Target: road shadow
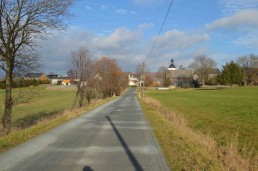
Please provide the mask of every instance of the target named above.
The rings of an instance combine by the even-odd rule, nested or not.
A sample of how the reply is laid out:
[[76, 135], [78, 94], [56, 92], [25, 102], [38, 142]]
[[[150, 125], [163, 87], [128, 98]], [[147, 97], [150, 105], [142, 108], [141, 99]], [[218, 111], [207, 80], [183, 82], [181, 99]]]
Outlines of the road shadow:
[[124, 140], [123, 138], [117, 129], [112, 121], [109, 116], [106, 116], [107, 120], [111, 123], [110, 124], [112, 127], [124, 149], [130, 160], [134, 167], [136, 171], [143, 171], [142, 167], [141, 166], [131, 151], [127, 144]]
[[83, 171], [95, 171], [89, 166], [85, 166], [83, 169]]

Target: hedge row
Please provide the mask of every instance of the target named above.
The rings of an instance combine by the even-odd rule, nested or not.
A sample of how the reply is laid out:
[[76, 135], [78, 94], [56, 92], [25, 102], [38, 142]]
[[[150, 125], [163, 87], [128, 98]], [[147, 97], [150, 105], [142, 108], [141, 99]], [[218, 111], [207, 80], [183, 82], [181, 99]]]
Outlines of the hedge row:
[[[32, 86], [30, 85], [36, 86], [42, 84], [48, 84], [51, 82], [48, 80], [42, 80], [30, 79], [24, 80], [26, 79], [17, 79], [13, 81], [13, 86], [11, 87], [15, 88], [24, 87]], [[6, 87], [5, 81], [1, 81], [0, 84], [0, 89], [5, 89]]]

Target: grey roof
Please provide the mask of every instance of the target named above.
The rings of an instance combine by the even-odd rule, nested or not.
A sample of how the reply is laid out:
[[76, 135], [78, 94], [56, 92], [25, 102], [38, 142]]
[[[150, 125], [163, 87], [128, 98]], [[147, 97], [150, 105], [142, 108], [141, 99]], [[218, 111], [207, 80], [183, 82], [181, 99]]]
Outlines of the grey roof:
[[37, 78], [41, 77], [44, 73], [28, 73], [24, 76], [26, 77], [31, 78]]
[[169, 68], [176, 68], [174, 64], [174, 60], [172, 58], [171, 60], [171, 65], [170, 63]]
[[168, 70], [168, 71], [170, 78], [192, 78], [193, 76], [193, 71], [191, 70]]
[[67, 79], [72, 79], [69, 77], [53, 77], [52, 79], [62, 80]]

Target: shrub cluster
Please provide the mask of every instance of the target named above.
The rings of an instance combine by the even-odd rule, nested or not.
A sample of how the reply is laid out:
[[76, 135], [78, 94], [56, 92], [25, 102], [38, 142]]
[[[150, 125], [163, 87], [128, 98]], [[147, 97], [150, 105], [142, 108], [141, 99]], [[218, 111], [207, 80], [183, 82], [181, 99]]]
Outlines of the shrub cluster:
[[[48, 84], [50, 83], [49, 80], [42, 80], [30, 79], [26, 79], [20, 78], [22, 79], [15, 79], [13, 82], [13, 86], [11, 87], [16, 88], [23, 87], [27, 87], [32, 85], [33, 86], [37, 86], [41, 84]], [[0, 81], [0, 89], [5, 89], [6, 87], [5, 81]]]

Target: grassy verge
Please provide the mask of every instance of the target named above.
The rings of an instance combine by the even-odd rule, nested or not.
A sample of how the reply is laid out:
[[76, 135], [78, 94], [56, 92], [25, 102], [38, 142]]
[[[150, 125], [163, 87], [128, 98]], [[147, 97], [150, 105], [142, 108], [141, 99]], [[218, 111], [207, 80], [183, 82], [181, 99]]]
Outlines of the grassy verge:
[[250, 87], [248, 88], [240, 88], [217, 90], [205, 90], [183, 89], [178, 89], [170, 91], [151, 91], [147, 92], [147, 95], [155, 99], [155, 102], [146, 102], [150, 106], [154, 106], [155, 110], [164, 115], [166, 119], [170, 121], [178, 132], [186, 136], [206, 150], [216, 156], [214, 159], [218, 160], [223, 167], [228, 170], [232, 169], [239, 170], [253, 170], [257, 169], [257, 121], [258, 117], [257, 113], [258, 109], [257, 100], [258, 102], [257, 88]]
[[150, 123], [150, 124], [153, 129], [155, 136], [162, 148], [166, 159], [169, 166], [171, 170], [222, 170], [220, 164], [217, 160], [215, 156], [206, 151], [201, 145], [197, 143], [190, 137], [189, 137], [176, 128], [163, 114], [157, 111], [155, 107], [152, 106], [148, 103], [141, 101], [141, 104], [144, 111], [146, 117]]
[[[12, 126], [12, 131], [9, 135], [0, 137], [0, 152], [5, 151], [34, 137], [59, 125], [82, 114], [95, 108], [113, 99], [112, 98], [96, 101], [89, 105], [83, 108], [77, 109], [73, 111], [66, 110], [72, 105], [74, 94], [74, 90], [54, 89], [50, 90], [43, 90], [38, 97], [34, 98], [34, 100], [29, 103], [23, 104], [18, 105], [14, 107], [14, 110]], [[22, 125], [26, 128], [27, 129], [23, 129]], [[1, 93], [0, 96], [1, 99]]]

